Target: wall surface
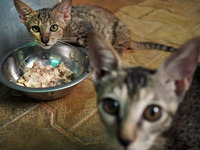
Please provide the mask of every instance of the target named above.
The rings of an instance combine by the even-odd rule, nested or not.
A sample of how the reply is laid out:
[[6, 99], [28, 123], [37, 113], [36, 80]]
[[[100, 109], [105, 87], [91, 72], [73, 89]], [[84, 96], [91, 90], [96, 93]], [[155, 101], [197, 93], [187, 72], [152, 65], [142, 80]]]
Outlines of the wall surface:
[[[14, 6], [13, 0], [0, 0], [0, 56], [1, 56], [8, 51], [25, 45], [30, 43], [31, 36], [30, 36], [25, 27], [20, 21], [18, 14]], [[24, 2], [32, 7], [32, 8], [37, 9], [49, 7], [51, 7], [58, 3], [60, 1], [58, 0], [50, 0], [46, 1], [34, 0], [23, 0], [23, 2]]]

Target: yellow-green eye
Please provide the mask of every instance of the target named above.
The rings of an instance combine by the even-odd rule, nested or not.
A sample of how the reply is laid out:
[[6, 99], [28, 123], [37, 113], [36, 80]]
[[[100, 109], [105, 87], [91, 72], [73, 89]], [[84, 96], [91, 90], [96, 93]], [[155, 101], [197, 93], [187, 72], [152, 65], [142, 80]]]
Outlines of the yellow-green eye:
[[35, 32], [40, 32], [40, 30], [39, 26], [32, 26], [32, 30]]
[[58, 25], [52, 25], [50, 28], [51, 31], [54, 32], [58, 30]]

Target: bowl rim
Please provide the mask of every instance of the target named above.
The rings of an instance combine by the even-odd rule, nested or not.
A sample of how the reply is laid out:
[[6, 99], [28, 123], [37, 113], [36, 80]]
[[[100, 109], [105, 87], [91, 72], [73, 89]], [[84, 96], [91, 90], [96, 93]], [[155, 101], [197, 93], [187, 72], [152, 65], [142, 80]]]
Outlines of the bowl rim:
[[26, 87], [18, 85], [17, 84], [10, 81], [3, 75], [2, 68], [4, 61], [13, 53], [18, 51], [19, 50], [26, 48], [27, 47], [34, 46], [38, 45], [36, 43], [33, 43], [11, 50], [2, 56], [1, 55], [0, 62], [0, 82], [4, 84], [6, 86], [15, 90], [23, 92], [36, 93], [40, 93], [53, 92], [65, 89], [73, 86], [76, 85], [82, 81], [89, 75], [90, 71], [90, 62], [89, 55], [88, 51], [84, 48], [79, 46], [74, 46], [67, 43], [65, 44], [63, 44], [75, 49], [81, 49], [88, 57], [88, 65], [86, 69], [87, 71], [82, 74], [77, 78], [76, 79], [69, 82], [65, 84], [52, 87], [42, 88], [36, 88]]

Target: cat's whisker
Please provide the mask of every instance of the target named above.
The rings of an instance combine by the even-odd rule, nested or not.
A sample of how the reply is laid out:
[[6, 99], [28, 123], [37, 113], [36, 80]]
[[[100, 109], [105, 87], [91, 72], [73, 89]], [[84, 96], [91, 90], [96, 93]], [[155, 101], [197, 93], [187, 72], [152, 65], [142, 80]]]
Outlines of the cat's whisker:
[[59, 47], [62, 45], [59, 43], [54, 43]]
[[21, 47], [25, 47], [23, 46], [31, 45], [35, 43], [37, 43], [33, 40], [18, 40], [18, 43], [23, 43], [23, 44], [19, 46]]
[[56, 45], [61, 46], [64, 44], [59, 41], [58, 42], [57, 40]]
[[31, 44], [36, 43], [35, 39], [26, 39], [22, 41], [26, 44], [24, 45], [28, 45]]
[[63, 39], [62, 40], [58, 40], [61, 41], [66, 42], [68, 40]]
[[65, 44], [66, 43], [68, 43], [64, 40], [61, 40], [57, 41], [57, 42]]
[[26, 36], [25, 41], [28, 41], [35, 42], [35, 38], [31, 37], [27, 37]]
[[70, 44], [65, 41], [59, 41], [61, 40], [57, 41], [58, 44], [62, 46], [63, 45], [68, 45]]
[[63, 39], [59, 39], [59, 41], [63, 42], [68, 43], [67, 41], [68, 41], [67, 37], [66, 39], [61, 38]]
[[62, 45], [69, 45], [71, 44], [65, 41], [66, 40], [61, 41], [59, 40], [58, 42]]

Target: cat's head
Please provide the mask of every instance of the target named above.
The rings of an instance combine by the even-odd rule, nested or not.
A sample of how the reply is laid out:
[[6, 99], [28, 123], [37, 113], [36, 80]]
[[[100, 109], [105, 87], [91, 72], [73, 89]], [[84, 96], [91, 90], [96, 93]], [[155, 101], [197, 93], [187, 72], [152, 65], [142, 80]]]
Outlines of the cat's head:
[[54, 45], [60, 39], [61, 39], [64, 33], [64, 30], [67, 24], [70, 19], [71, 5], [71, 0], [62, 0], [62, 2], [58, 4], [55, 8], [49, 9], [45, 9], [35, 10], [23, 2], [19, 0], [14, 0], [14, 4], [19, 15], [21, 22], [26, 26], [28, 30], [31, 34], [36, 40], [37, 44], [46, 49], [47, 49]]
[[140, 67], [132, 68], [122, 68], [120, 57], [118, 55], [109, 43], [105, 41], [103, 37], [97, 33], [94, 32], [89, 35], [89, 44], [90, 56], [92, 67], [93, 81], [94, 81], [97, 94], [98, 104], [98, 111], [102, 120], [106, 127], [109, 137], [116, 145], [119, 149], [134, 150], [146, 150], [153, 145], [155, 139], [162, 133], [169, 128], [172, 118], [190, 85], [197, 63], [200, 50], [200, 38], [194, 39], [183, 45], [178, 51], [173, 54], [155, 71]]

